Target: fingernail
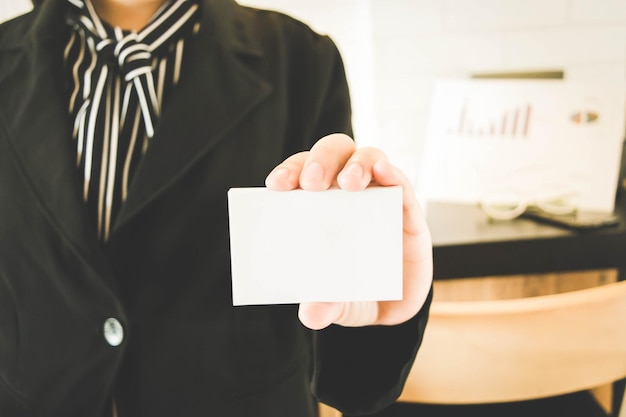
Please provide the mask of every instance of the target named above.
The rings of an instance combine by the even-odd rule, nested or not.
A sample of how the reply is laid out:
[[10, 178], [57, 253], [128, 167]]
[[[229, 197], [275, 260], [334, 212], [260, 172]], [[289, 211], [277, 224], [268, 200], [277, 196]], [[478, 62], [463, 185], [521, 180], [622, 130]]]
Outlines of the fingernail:
[[290, 173], [288, 169], [286, 168], [280, 168], [271, 172], [266, 179], [266, 185], [268, 182], [274, 184], [279, 183], [283, 183], [287, 181], [289, 177]]
[[339, 185], [342, 189], [355, 191], [361, 189], [363, 185], [364, 179], [364, 169], [360, 164], [355, 162], [345, 167], [340, 173], [337, 179]]
[[271, 176], [276, 180], [284, 180], [288, 178], [289, 174], [289, 170], [286, 168], [280, 168], [272, 172]]
[[363, 174], [363, 169], [361, 165], [357, 163], [353, 163], [343, 170], [342, 175], [347, 175], [359, 178], [359, 179], [362, 178]]
[[302, 175], [302, 180], [308, 183], [318, 183], [324, 180], [324, 169], [320, 163], [316, 162], [311, 162], [305, 169]]
[[388, 172], [392, 170], [392, 166], [390, 162], [387, 160], [382, 159], [376, 162], [373, 167], [373, 170], [377, 172]]

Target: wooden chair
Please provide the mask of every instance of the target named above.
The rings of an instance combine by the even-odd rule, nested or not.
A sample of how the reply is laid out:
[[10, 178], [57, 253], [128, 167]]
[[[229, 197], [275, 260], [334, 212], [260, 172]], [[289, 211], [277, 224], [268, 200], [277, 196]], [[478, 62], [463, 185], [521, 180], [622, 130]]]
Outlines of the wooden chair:
[[436, 404], [468, 404], [505, 402], [534, 399], [591, 389], [609, 384], [626, 377], [626, 281], [563, 293], [516, 299], [477, 301], [435, 301], [432, 306], [430, 319], [422, 346], [399, 401]]

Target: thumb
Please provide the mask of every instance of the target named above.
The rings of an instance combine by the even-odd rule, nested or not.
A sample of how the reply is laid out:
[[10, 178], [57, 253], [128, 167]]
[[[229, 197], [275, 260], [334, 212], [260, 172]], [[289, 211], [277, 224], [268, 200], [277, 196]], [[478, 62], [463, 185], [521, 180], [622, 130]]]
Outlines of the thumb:
[[346, 327], [357, 327], [371, 325], [376, 323], [378, 316], [378, 303], [374, 301], [366, 301], [364, 302], [336, 303], [304, 303], [300, 304], [299, 313], [299, 320], [306, 326], [314, 330], [320, 330], [334, 323]]
[[334, 302], [327, 302], [323, 303], [316, 302], [312, 303], [300, 303], [298, 316], [303, 325], [314, 330], [320, 330], [327, 327], [338, 319], [342, 311], [342, 303]]

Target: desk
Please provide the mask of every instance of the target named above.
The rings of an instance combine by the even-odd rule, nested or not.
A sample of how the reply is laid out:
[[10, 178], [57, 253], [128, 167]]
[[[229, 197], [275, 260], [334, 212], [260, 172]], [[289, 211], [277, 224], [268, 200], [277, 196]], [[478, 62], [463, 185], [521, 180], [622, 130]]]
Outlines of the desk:
[[[473, 278], [491, 276], [503, 276], [611, 269], [617, 269], [620, 279], [626, 279], [626, 198], [622, 197], [615, 206], [615, 213], [620, 220], [619, 226], [585, 231], [575, 231], [521, 218], [510, 221], [490, 221], [479, 206], [447, 203], [430, 203], [427, 207], [427, 218], [433, 239], [434, 261], [434, 277], [441, 285], [450, 281], [441, 280], [460, 278]], [[619, 410], [624, 394], [626, 380], [616, 382], [608, 392], [601, 388], [593, 395], [608, 409]], [[453, 287], [445, 286], [442, 290], [448, 291]], [[480, 295], [480, 288], [474, 291]]]
[[616, 204], [615, 212], [620, 219], [619, 226], [589, 231], [573, 231], [521, 218], [510, 221], [490, 221], [478, 206], [447, 203], [429, 203], [427, 207], [427, 217], [433, 240], [434, 252], [434, 279], [441, 279], [521, 274], [531, 274], [552, 272], [617, 268], [621, 270], [622, 280], [626, 266], [626, 197]]

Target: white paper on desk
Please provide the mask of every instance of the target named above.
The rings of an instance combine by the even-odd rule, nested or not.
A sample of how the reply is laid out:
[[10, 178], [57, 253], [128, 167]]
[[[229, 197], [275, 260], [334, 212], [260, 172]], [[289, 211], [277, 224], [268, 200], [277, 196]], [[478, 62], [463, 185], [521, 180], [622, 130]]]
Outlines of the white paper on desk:
[[228, 192], [232, 275], [233, 305], [281, 304], [307, 302], [394, 300], [402, 299], [402, 191], [400, 187], [374, 187], [358, 192], [349, 192], [337, 189], [320, 192], [297, 190], [284, 192], [272, 191], [265, 188], [233, 188]]
[[625, 120], [626, 87], [623, 82], [593, 82], [579, 83], [557, 80], [449, 80], [438, 82], [433, 96], [419, 188], [420, 193], [425, 200], [476, 203], [487, 196], [498, 194], [513, 194], [528, 202], [568, 195], [577, 208], [588, 211], [613, 211], [617, 185]]

